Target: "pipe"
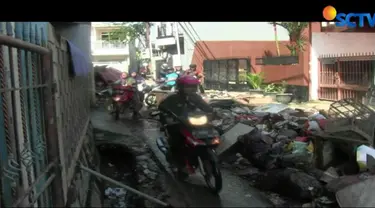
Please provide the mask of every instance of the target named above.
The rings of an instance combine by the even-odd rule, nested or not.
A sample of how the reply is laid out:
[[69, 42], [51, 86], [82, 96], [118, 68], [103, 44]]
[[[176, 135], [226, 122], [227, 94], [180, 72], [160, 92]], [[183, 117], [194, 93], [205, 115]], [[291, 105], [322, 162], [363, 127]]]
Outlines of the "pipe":
[[0, 45], [5, 45], [9, 47], [13, 47], [25, 50], [32, 52], [35, 52], [42, 55], [47, 55], [50, 53], [49, 49], [43, 47], [30, 43], [24, 41], [19, 39], [14, 38], [10, 36], [0, 34]]
[[41, 84], [39, 85], [29, 86], [25, 87], [11, 88], [0, 88], [0, 93], [13, 91], [22, 90], [26, 90], [40, 88], [47, 87], [50, 85], [48, 84]]
[[52, 182], [55, 179], [56, 175], [57, 174], [52, 174], [48, 179], [43, 185], [40, 192], [36, 193], [36, 194], [33, 198], [29, 205], [25, 207], [33, 207], [36, 202], [42, 194]]
[[113, 184], [123, 188], [146, 199], [162, 206], [166, 207], [171, 206], [166, 203], [148, 195], [141, 192], [126, 185], [120, 182], [114, 180], [98, 172], [88, 168], [82, 165], [79, 165], [80, 168], [94, 175], [99, 178], [103, 179]]
[[45, 169], [35, 180], [28, 188], [23, 194], [23, 195], [19, 197], [17, 201], [11, 206], [14, 207], [18, 207], [21, 202], [31, 193], [34, 188], [35, 188], [36, 184], [38, 184], [43, 177], [44, 179], [44, 175], [48, 172], [56, 165], [57, 161], [56, 159], [55, 161], [49, 164]]

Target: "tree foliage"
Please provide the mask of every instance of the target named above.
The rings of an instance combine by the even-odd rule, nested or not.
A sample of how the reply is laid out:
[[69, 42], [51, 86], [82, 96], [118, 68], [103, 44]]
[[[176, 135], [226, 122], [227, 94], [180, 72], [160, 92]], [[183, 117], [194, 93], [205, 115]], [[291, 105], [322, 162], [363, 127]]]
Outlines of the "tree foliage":
[[307, 38], [304, 34], [304, 30], [308, 27], [308, 22], [270, 22], [270, 24], [275, 25], [282, 27], [287, 30], [289, 37], [289, 41], [291, 42], [285, 46], [290, 50], [291, 54], [291, 55], [295, 56], [297, 55], [299, 51], [304, 51], [307, 40]]
[[[147, 39], [147, 33], [146, 29], [148, 23], [151, 28], [152, 24], [148, 22], [124, 22], [120, 23], [113, 23], [113, 24], [118, 27], [110, 32], [110, 36], [112, 40], [117, 40], [126, 43], [133, 42], [134, 44], [135, 40], [137, 40], [146, 47], [148, 47], [142, 41]], [[141, 59], [141, 50], [138, 48], [136, 48], [136, 53], [137, 59]]]
[[114, 39], [119, 40], [126, 43], [134, 41], [138, 39], [141, 39], [146, 38], [146, 25], [150, 23], [142, 22], [124, 22], [122, 23], [114, 23], [114, 25], [118, 26], [118, 28], [110, 32], [111, 39]]

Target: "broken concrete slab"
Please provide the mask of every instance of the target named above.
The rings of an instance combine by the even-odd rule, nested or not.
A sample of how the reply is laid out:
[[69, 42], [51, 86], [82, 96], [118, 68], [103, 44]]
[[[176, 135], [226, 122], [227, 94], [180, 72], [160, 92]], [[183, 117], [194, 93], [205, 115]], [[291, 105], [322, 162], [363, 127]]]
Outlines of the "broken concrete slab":
[[271, 103], [269, 104], [268, 104], [256, 107], [252, 110], [255, 112], [261, 112], [276, 113], [280, 113], [280, 112], [285, 110], [290, 107], [284, 104], [275, 103]]
[[234, 147], [237, 142], [237, 138], [240, 136], [248, 133], [254, 129], [256, 128], [240, 123], [238, 123], [229, 130], [224, 134], [221, 136], [222, 140], [220, 145], [216, 150], [216, 151], [220, 158], [225, 152], [230, 152], [231, 148]]
[[322, 177], [319, 179], [322, 181], [328, 183], [333, 180], [339, 178], [339, 175], [334, 167], [331, 167], [329, 168], [324, 172]]
[[336, 193], [336, 198], [339, 206], [342, 207], [374, 207], [375, 205], [375, 199], [373, 196], [373, 191], [375, 188], [375, 178], [374, 176], [370, 177], [370, 178], [348, 186], [340, 190]]

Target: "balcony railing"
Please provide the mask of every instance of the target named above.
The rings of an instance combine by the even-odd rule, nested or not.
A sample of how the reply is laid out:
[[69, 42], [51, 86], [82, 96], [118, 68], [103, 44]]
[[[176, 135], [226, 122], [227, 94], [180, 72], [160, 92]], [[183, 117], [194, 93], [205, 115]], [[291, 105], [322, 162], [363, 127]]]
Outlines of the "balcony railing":
[[92, 41], [91, 47], [94, 54], [128, 54], [129, 52], [129, 50], [128, 45], [120, 41], [106, 41], [99, 40], [95, 41]]
[[127, 48], [127, 44], [124, 43], [120, 41], [106, 41], [98, 40], [93, 42], [93, 49], [123, 49]]
[[109, 65], [124, 64], [122, 62], [118, 61], [104, 61], [102, 62], [93, 62], [94, 65]]

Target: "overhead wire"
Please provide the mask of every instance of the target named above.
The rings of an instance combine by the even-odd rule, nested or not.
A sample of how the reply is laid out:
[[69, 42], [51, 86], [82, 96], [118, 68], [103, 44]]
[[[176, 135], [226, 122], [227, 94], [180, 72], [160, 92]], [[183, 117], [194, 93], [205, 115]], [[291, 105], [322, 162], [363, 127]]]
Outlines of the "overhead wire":
[[203, 57], [206, 59], [208, 59], [208, 57], [206, 53], [200, 45], [196, 43], [197, 41], [193, 36], [191, 33], [191, 32], [186, 26], [186, 24], [184, 27], [180, 21], [179, 24], [184, 31], [186, 35], [187, 35], [194, 46], [196, 46], [197, 50], [202, 56]]
[[201, 45], [197, 43], [198, 41], [192, 34], [192, 33], [189, 28], [185, 22], [182, 22], [186, 25], [185, 26], [181, 26], [186, 30], [188, 34], [191, 38], [192, 40], [193, 38], [193, 43], [196, 47], [197, 48], [203, 53], [206, 59], [209, 59], [209, 57], [206, 52]]
[[192, 22], [187, 22], [191, 28], [198, 39], [200, 41], [201, 41], [209, 53], [210, 53], [214, 60], [215, 59], [216, 59], [212, 52], [208, 46], [205, 41], [203, 41], [200, 37], [191, 23]]
[[[208, 59], [207, 53], [206, 55], [205, 52], [198, 46], [196, 45], [199, 45], [194, 43], [196, 43], [196, 39], [195, 41], [194, 39], [185, 27], [185, 26], [180, 23], [182, 22], [178, 22], [178, 23], [181, 27], [187, 36], [190, 40], [190, 41], [193, 45], [197, 46], [196, 49], [198, 50], [196, 50], [200, 55], [202, 57], [206, 59]], [[202, 59], [201, 61], [203, 61]]]

